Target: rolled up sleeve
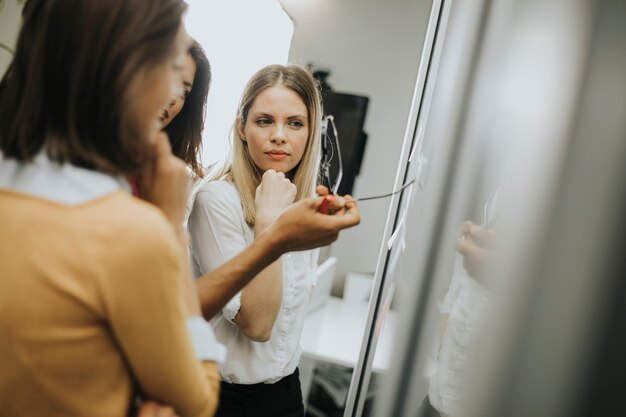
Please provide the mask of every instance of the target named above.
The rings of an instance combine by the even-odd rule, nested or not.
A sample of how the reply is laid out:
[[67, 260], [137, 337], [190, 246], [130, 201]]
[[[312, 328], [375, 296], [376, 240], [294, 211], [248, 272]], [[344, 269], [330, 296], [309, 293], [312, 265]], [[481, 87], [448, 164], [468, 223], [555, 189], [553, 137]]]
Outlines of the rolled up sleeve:
[[[193, 203], [188, 225], [188, 230], [190, 238], [190, 253], [199, 270], [201, 276], [218, 267], [234, 257], [247, 247], [246, 235], [251, 233], [250, 229], [240, 216], [241, 210], [239, 198], [233, 186], [222, 181], [208, 182], [197, 194]], [[223, 315], [231, 324], [241, 307], [241, 293], [237, 293], [226, 305], [222, 310]]]

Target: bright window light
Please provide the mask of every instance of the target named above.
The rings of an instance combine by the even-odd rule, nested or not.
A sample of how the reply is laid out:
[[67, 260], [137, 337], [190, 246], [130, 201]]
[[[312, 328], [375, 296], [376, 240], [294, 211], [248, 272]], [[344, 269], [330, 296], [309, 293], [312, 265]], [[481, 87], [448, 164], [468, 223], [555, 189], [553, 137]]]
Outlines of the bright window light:
[[294, 28], [293, 23], [277, 0], [231, 0], [218, 2], [203, 0], [187, 0], [189, 6], [185, 18], [185, 23], [188, 31], [205, 49], [212, 68], [212, 80], [208, 98], [207, 111], [203, 141], [202, 159], [205, 166], [224, 160], [230, 150], [230, 131], [236, 116], [237, 106], [246, 83], [253, 74], [268, 64], [287, 64]]

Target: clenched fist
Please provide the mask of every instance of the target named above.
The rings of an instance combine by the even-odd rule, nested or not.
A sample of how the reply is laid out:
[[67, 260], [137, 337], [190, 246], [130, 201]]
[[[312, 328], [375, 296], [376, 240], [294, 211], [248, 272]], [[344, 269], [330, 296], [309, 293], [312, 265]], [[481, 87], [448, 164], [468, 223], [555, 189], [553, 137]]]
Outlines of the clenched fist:
[[277, 172], [271, 169], [263, 174], [261, 184], [257, 187], [255, 199], [256, 218], [255, 223], [257, 230], [262, 231], [268, 226], [288, 207], [293, 204], [297, 191], [296, 186], [281, 172]]

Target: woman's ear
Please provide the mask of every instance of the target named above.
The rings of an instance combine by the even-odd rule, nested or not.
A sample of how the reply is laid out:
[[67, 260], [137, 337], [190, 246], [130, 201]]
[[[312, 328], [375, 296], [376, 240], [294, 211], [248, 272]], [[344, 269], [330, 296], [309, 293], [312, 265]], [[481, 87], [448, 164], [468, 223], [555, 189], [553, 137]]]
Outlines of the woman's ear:
[[237, 131], [242, 141], [246, 142], [245, 134], [244, 131], [242, 118], [241, 116], [237, 116], [235, 124], [236, 124]]

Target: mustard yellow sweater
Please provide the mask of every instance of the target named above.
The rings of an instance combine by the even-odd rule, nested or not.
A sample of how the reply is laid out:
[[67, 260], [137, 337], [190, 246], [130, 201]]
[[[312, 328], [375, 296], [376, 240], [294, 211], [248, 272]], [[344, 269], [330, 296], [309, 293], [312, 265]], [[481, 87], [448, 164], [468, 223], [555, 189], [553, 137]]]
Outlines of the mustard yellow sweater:
[[195, 358], [185, 325], [182, 304], [182, 279], [186, 279], [183, 254], [172, 227], [157, 209], [120, 191], [82, 205], [68, 206], [0, 189], [0, 417], [35, 417], [52, 416], [75, 417], [125, 417], [137, 389], [145, 396], [173, 406], [180, 416], [213, 416], [218, 397], [219, 380], [214, 362], [200, 362]]

